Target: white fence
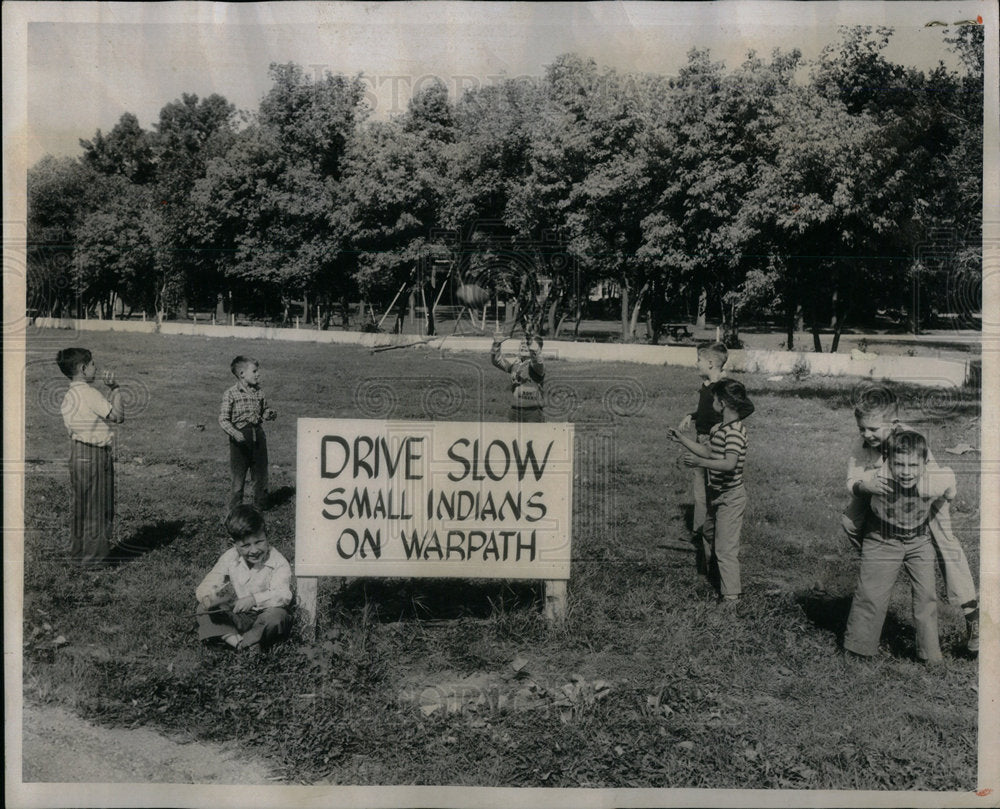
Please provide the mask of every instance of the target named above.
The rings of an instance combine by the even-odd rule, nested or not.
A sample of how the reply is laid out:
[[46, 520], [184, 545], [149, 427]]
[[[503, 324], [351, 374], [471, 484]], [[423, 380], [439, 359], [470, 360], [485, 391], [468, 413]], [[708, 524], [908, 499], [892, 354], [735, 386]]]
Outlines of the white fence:
[[[971, 377], [969, 361], [903, 356], [775, 351], [749, 349], [732, 351], [727, 368], [736, 371], [782, 374], [797, 372], [826, 376], [868, 377], [934, 387], [963, 386]], [[32, 327], [90, 331], [105, 331], [248, 339], [260, 339], [360, 345], [369, 348], [384, 348], [422, 343], [433, 349], [480, 353], [488, 352], [491, 338], [445, 336], [428, 339], [417, 336], [316, 329], [215, 325], [198, 323], [113, 320], [84, 320], [36, 318]], [[551, 340], [545, 344], [545, 358], [576, 361], [614, 361], [694, 367], [696, 363], [696, 347], [574, 342]]]

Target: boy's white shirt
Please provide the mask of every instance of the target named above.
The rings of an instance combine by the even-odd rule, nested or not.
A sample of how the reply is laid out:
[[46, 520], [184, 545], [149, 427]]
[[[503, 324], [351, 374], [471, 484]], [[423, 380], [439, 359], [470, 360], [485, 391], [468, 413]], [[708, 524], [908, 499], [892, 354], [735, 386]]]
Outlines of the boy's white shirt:
[[66, 429], [72, 439], [96, 446], [105, 446], [111, 443], [114, 434], [106, 420], [111, 413], [112, 405], [99, 391], [86, 381], [77, 380], [71, 382], [61, 405], [61, 412]]
[[228, 580], [232, 585], [237, 599], [252, 595], [257, 608], [262, 608], [287, 606], [292, 600], [292, 571], [289, 563], [278, 550], [271, 545], [268, 557], [256, 568], [251, 569], [241, 557], [235, 547], [228, 550], [222, 555], [197, 588], [195, 595], [199, 602], [206, 596], [215, 596]]

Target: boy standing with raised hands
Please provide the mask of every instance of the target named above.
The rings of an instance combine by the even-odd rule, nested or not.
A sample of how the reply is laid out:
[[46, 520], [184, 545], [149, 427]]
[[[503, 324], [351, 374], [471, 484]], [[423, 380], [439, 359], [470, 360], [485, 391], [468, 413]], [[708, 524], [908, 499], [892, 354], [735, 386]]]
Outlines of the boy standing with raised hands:
[[73, 347], [58, 351], [56, 361], [60, 369], [71, 381], [61, 406], [61, 414], [71, 441], [69, 467], [73, 500], [70, 539], [70, 558], [85, 568], [98, 567], [110, 563], [115, 507], [115, 484], [112, 451], [113, 433], [108, 423], [123, 423], [125, 416], [120, 390], [113, 371], [107, 369], [102, 377], [109, 390], [107, 399], [93, 385], [96, 375], [96, 364], [89, 349]]

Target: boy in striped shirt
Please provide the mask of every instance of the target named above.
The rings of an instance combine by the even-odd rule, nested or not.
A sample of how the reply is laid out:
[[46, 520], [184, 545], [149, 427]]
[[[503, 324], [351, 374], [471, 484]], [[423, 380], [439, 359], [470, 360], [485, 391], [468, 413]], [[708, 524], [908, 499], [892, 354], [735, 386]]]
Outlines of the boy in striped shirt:
[[751, 414], [754, 408], [742, 384], [732, 379], [722, 379], [713, 386], [713, 407], [721, 416], [721, 422], [711, 427], [708, 446], [682, 435], [675, 429], [668, 429], [669, 437], [683, 445], [688, 451], [683, 460], [686, 466], [704, 468], [707, 473], [707, 510], [703, 533], [702, 549], [709, 571], [713, 560], [718, 571], [720, 602], [736, 602], [742, 592], [739, 559], [739, 542], [747, 500], [742, 476], [747, 450], [746, 432], [741, 420]]

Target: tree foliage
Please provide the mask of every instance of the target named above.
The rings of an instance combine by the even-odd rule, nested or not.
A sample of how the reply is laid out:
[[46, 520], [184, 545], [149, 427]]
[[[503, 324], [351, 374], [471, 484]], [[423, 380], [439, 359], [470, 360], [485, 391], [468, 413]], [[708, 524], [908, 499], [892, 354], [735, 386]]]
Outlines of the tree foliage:
[[552, 329], [569, 313], [582, 316], [588, 292], [600, 282], [619, 290], [622, 339], [631, 339], [640, 311], [649, 311], [654, 326], [706, 300], [736, 346], [740, 321], [761, 314], [781, 318], [790, 347], [800, 320], [809, 324], [817, 351], [822, 330], [834, 326], [833, 351], [846, 321], [870, 321], [881, 308], [908, 308], [915, 329], [935, 307], [951, 306], [951, 286], [974, 284], [981, 269], [983, 34], [981, 26], [958, 26], [942, 33], [961, 66], [920, 71], [886, 58], [891, 29], [849, 26], [808, 65], [797, 50], [748, 57], [733, 70], [696, 48], [675, 77], [618, 72], [572, 53], [558, 57], [538, 80], [504, 78], [451, 99], [440, 80], [420, 85], [402, 116], [370, 122], [362, 76], [309, 76], [296, 64], [271, 64], [271, 86], [254, 112], [238, 112], [223, 96], [186, 94], [165, 104], [149, 130], [126, 112], [109, 131], [81, 141], [80, 159], [44, 159], [29, 171], [29, 289], [35, 309], [62, 310], [77, 296], [84, 305], [108, 307], [116, 296], [132, 306], [164, 312], [186, 301], [210, 306], [220, 294], [244, 311], [287, 315], [291, 300], [330, 302], [360, 295], [379, 304], [406, 286], [436, 298], [442, 280], [427, 270], [440, 261], [532, 315], [534, 327]]

